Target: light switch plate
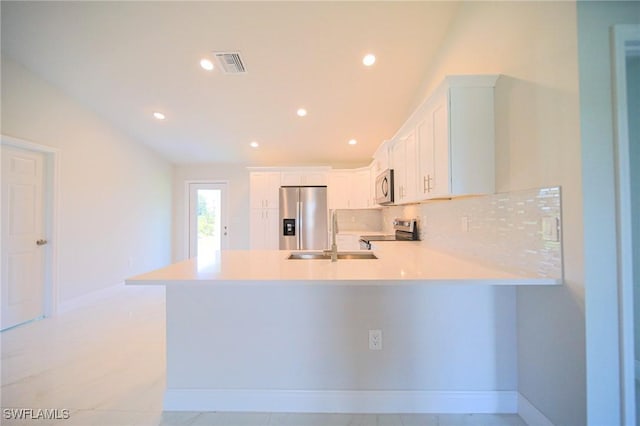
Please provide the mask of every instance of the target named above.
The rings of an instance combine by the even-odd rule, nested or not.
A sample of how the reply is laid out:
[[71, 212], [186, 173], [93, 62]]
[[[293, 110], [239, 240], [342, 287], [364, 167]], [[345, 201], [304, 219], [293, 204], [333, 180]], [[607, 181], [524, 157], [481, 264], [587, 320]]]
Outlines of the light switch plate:
[[546, 241], [559, 242], [559, 233], [558, 218], [551, 216], [547, 216], [542, 218], [542, 239]]

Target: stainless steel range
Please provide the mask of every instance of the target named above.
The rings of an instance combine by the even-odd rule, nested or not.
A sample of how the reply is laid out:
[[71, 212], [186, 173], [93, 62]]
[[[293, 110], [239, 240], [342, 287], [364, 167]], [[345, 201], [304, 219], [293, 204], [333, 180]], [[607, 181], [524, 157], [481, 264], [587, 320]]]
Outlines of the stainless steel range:
[[417, 225], [417, 221], [414, 219], [402, 219], [396, 218], [393, 223], [395, 234], [381, 235], [362, 235], [359, 240], [361, 249], [371, 249], [371, 242], [378, 241], [415, 241], [419, 239]]

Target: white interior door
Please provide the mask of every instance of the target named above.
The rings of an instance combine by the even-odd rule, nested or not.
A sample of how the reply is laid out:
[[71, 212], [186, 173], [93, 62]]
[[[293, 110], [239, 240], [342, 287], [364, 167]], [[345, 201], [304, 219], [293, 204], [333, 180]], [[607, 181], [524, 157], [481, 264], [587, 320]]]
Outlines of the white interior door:
[[228, 239], [229, 233], [226, 210], [227, 201], [227, 183], [189, 183], [189, 212], [188, 216], [189, 238], [189, 257], [205, 255], [228, 248]]
[[2, 216], [1, 225], [2, 236], [1, 259], [1, 329], [5, 329], [43, 316], [45, 295], [44, 275], [44, 246], [46, 242], [44, 234], [44, 154], [2, 145], [1, 199], [2, 203], [1, 212]]

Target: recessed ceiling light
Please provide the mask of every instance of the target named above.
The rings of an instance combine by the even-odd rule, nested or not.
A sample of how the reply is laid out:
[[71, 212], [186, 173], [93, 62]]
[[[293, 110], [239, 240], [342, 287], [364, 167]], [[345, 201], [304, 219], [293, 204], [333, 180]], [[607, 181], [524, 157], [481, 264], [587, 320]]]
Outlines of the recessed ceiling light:
[[166, 117], [163, 113], [159, 112], [154, 112], [153, 115], [157, 120], [164, 120]]
[[352, 139], [348, 141], [348, 144], [351, 145], [355, 145], [357, 144], [357, 140], [353, 139]]
[[307, 115], [307, 110], [303, 108], [299, 108], [297, 111], [297, 115], [301, 117], [303, 117]]
[[257, 148], [259, 147], [259, 143], [255, 141], [251, 141], [253, 142], [250, 142], [250, 146], [253, 148]]
[[208, 71], [210, 71], [214, 69], [214, 65], [212, 61], [208, 59], [205, 58], [200, 60], [200, 66], [204, 69]]
[[375, 63], [376, 59], [375, 55], [371, 54], [366, 54], [368, 55], [365, 55], [362, 61], [365, 66], [371, 66]]

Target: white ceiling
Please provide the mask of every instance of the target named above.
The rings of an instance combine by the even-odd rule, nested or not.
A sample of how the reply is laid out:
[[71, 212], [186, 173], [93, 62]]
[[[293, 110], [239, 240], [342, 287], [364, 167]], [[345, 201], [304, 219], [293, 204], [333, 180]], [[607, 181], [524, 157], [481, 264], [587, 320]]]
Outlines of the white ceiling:
[[[157, 150], [175, 163], [218, 162], [260, 165], [364, 165], [381, 142], [392, 137], [417, 101], [417, 91], [460, 3], [453, 2], [21, 2], [1, 2], [2, 51], [108, 120], [115, 127]], [[225, 75], [218, 69], [208, 73], [198, 66], [201, 58], [221, 50], [240, 51], [249, 72], [245, 75]], [[374, 52], [378, 62], [370, 69], [360, 63], [366, 52]], [[151, 116], [155, 110], [164, 112], [168, 118], [160, 123]], [[295, 111], [303, 105], [309, 112], [308, 117], [298, 118]], [[248, 146], [251, 140], [261, 143], [257, 150]], [[353, 147], [346, 142], [354, 137], [359, 143]]]

